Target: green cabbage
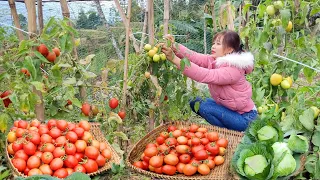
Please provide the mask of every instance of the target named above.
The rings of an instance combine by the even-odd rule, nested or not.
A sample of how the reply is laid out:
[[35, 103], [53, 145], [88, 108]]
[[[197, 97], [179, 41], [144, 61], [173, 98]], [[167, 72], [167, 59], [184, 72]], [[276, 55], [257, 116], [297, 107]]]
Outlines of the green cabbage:
[[274, 142], [278, 140], [278, 133], [276, 129], [274, 127], [270, 126], [267, 125], [267, 126], [262, 127], [258, 132], [257, 130], [258, 135], [258, 139], [261, 141], [265, 141], [269, 140]]
[[296, 162], [293, 156], [292, 157], [292, 152], [289, 148], [287, 143], [283, 142], [277, 142], [272, 145], [272, 146], [274, 153], [273, 163], [275, 167], [274, 173], [274, 177], [283, 176], [287, 176], [295, 171], [296, 167]]

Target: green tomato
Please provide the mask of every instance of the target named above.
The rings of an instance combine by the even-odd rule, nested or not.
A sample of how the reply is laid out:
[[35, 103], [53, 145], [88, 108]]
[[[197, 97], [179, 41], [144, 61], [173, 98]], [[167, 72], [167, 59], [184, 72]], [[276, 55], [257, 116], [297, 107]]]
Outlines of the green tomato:
[[313, 106], [311, 106], [311, 108], [314, 112], [314, 119], [316, 119], [319, 115], [320, 111], [317, 107]]
[[290, 84], [288, 80], [284, 79], [286, 80], [283, 80], [281, 83], [281, 87], [284, 89], [289, 89], [290, 88]]
[[152, 46], [150, 44], [147, 44], [144, 46], [144, 50], [147, 51], [151, 50]]
[[275, 9], [273, 5], [268, 5], [270, 6], [267, 6], [266, 10], [268, 15], [273, 16], [275, 13]]
[[160, 60], [160, 55], [156, 54], [153, 56], [153, 61], [155, 62], [159, 62]]
[[160, 59], [163, 61], [167, 60], [166, 59], [166, 55], [163, 53], [160, 54]]
[[275, 1], [274, 3], [274, 7], [277, 9], [282, 9], [284, 5], [283, 5], [282, 1]]

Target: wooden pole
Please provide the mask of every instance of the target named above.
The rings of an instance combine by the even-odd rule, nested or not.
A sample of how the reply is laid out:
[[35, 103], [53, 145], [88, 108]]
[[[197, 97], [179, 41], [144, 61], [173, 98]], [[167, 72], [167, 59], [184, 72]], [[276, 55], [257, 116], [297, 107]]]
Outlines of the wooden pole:
[[164, 0], [164, 35], [167, 35], [168, 33], [169, 18], [170, 8], [170, 0]]
[[[207, 54], [207, 40], [206, 42], [207, 35], [206, 37], [207, 31], [207, 27], [206, 20], [204, 17], [204, 28], [203, 26], [204, 29], [203, 34], [204, 32], [203, 37], [204, 35], [203, 41], [204, 39], [204, 54]], [[205, 6], [204, 13], [208, 13], [207, 6]]]
[[148, 0], [148, 26], [149, 30], [148, 28], [149, 40], [149, 44], [154, 45], [154, 4], [153, 0]]
[[[124, 69], [123, 94], [121, 104], [121, 110], [124, 111], [125, 111], [127, 102], [127, 88], [128, 70], [128, 59], [130, 47], [130, 27], [131, 11], [132, 1], [130, 0], [128, 0], [127, 14], [126, 21], [126, 41], [125, 54]], [[127, 148], [124, 142], [124, 140], [121, 144], [123, 145], [123, 147], [125, 150], [126, 152], [126, 148]], [[124, 128], [122, 126], [121, 128], [122, 132]]]
[[41, 35], [44, 26], [43, 21], [43, 13], [42, 4], [42, 0], [37, 0], [38, 14], [39, 31]]
[[216, 34], [217, 30], [216, 18], [215, 13], [215, 0], [211, 0], [211, 6], [212, 10], [211, 14], [212, 12], [212, 18], [214, 27], [214, 31]]
[[[30, 33], [29, 37], [31, 40], [34, 36], [35, 37], [37, 30], [37, 26], [36, 19], [37, 21], [36, 14], [36, 9], [35, 0], [29, 0], [25, 2], [25, 3], [28, 14], [28, 30]], [[33, 92], [39, 96], [40, 102], [41, 103], [37, 103], [35, 108], [37, 120], [44, 121], [45, 119], [45, 111], [43, 97], [41, 91], [36, 90], [35, 86], [34, 88], [33, 86]]]
[[144, 19], [143, 28], [142, 33], [143, 31], [140, 44], [140, 48], [139, 49], [141, 53], [142, 51], [144, 46], [144, 42], [146, 34], [147, 29], [148, 17], [148, 13], [146, 9]]
[[21, 41], [25, 38], [24, 37], [21, 31], [19, 30], [18, 29], [21, 29], [21, 26], [19, 21], [19, 17], [17, 13], [15, 2], [15, 0], [9, 0], [9, 2], [8, 0], [9, 4], [12, 16], [13, 16], [14, 23], [16, 28], [19, 28], [17, 29], [16, 30], [16, 32], [19, 40]]
[[231, 4], [231, 1], [229, 0], [227, 3], [227, 7], [228, 21], [228, 29], [233, 31], [235, 30], [234, 25], [233, 14], [232, 16], [233, 12], [232, 14]]

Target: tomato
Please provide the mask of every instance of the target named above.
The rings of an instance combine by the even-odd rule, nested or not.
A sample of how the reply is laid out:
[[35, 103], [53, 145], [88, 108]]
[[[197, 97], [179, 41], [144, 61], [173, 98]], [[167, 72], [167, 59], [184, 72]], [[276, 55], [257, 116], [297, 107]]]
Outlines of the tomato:
[[100, 145], [99, 141], [95, 140], [92, 140], [91, 142], [91, 146], [96, 147], [100, 152]]
[[91, 159], [87, 159], [87, 160], [83, 165], [83, 166], [86, 170], [87, 173], [91, 173], [96, 171], [98, 170], [98, 166], [97, 162]]
[[83, 157], [84, 157], [84, 154], [82, 153], [75, 153], [74, 155], [78, 161], [79, 162], [81, 162]]
[[56, 54], [56, 57], [59, 57], [60, 56], [60, 52], [59, 48], [56, 47], [51, 50]]
[[189, 146], [185, 145], [180, 145], [176, 146], [175, 150], [176, 149], [178, 153], [182, 154], [186, 154], [190, 152], [191, 150], [191, 148]]
[[219, 138], [219, 134], [216, 132], [208, 132], [207, 135], [207, 139], [208, 137], [209, 141], [213, 142], [218, 140]]
[[166, 144], [163, 144], [159, 146], [158, 149], [160, 153], [168, 153], [170, 149]]
[[64, 148], [65, 148], [65, 151], [67, 155], [74, 155], [76, 152], [76, 146], [75, 145], [71, 143], [67, 143]]
[[12, 143], [11, 143], [7, 146], [7, 150], [10, 155], [14, 155], [15, 153], [13, 149], [12, 148]]
[[77, 164], [78, 166], [78, 161], [76, 157], [72, 155], [67, 155], [67, 157], [64, 161], [64, 166], [70, 168], [74, 168]]
[[41, 158], [43, 153], [40, 151], [35, 151], [37, 152], [33, 155], [38, 157]]
[[35, 119], [33, 120], [32, 120], [30, 124], [32, 128], [33, 127], [39, 127], [41, 123], [40, 122], [39, 120]]
[[197, 132], [196, 131], [195, 136], [199, 138], [203, 138], [204, 136], [205, 135], [201, 132]]
[[29, 132], [38, 132], [39, 131], [37, 127], [29, 127], [28, 131], [29, 129]]
[[192, 138], [191, 142], [193, 146], [197, 146], [197, 145], [201, 144], [201, 142], [199, 138], [195, 137], [193, 138]]
[[179, 159], [177, 156], [170, 154], [169, 154], [164, 157], [164, 161], [166, 164], [175, 166], [177, 163], [178, 165]]
[[197, 151], [194, 155], [194, 157], [198, 160], [204, 160], [208, 158], [209, 156], [208, 152], [205, 150], [201, 150]]
[[165, 165], [162, 167], [162, 171], [164, 174], [171, 175], [171, 176], [175, 174], [177, 169], [176, 168], [175, 166], [169, 165]]
[[152, 157], [151, 157], [149, 161], [149, 165], [150, 165], [155, 168], [158, 168], [162, 166], [164, 161], [164, 158], [161, 156], [154, 156]]
[[12, 142], [16, 141], [17, 137], [15, 132], [9, 132], [7, 136], [7, 139], [9, 143], [14, 143]]
[[162, 171], [162, 167], [158, 167], [160, 168], [154, 168], [154, 172], [158, 174], [162, 174], [163, 172]]
[[208, 131], [207, 128], [199, 127], [197, 131], [199, 132], [206, 133]]
[[[48, 127], [44, 126], [41, 127], [40, 125], [38, 132], [41, 136], [45, 134], [47, 134], [48, 136], [49, 131]], [[50, 137], [51, 137], [51, 136], [50, 135]]]
[[223, 147], [219, 147], [219, 155], [221, 156], [225, 155], [226, 151], [227, 150]]
[[160, 145], [164, 143], [165, 142], [165, 138], [161, 136], [160, 136], [156, 138], [156, 142]]
[[152, 143], [150, 143], [146, 145], [146, 149], [152, 147], [157, 147], [156, 144]]
[[65, 136], [62, 136], [58, 137], [55, 141], [55, 145], [58, 147], [64, 146], [66, 144], [67, 140]]
[[44, 152], [41, 157], [41, 161], [46, 164], [49, 164], [53, 159], [54, 158], [52, 153], [50, 152]]
[[[4, 98], [10, 95], [11, 95], [12, 92], [9, 90], [8, 90], [4, 92], [0, 95], [0, 98]], [[11, 98], [6, 98], [8, 99], [4, 99], [3, 102], [3, 103], [6, 108], [13, 102], [9, 99]]]
[[55, 119], [50, 119], [47, 124], [48, 125], [48, 129], [53, 129], [51, 128], [56, 127], [57, 123]]
[[205, 164], [211, 169], [213, 169], [215, 166], [215, 164], [213, 160], [209, 159], [207, 160], [205, 160], [204, 163]]
[[64, 147], [56, 147], [53, 152], [54, 159], [55, 158], [59, 158], [65, 155], [65, 151]]
[[168, 132], [161, 132], [160, 135], [161, 136], [165, 138], [165, 139], [169, 137], [169, 136]]
[[86, 170], [82, 165], [78, 164], [78, 165], [74, 167], [74, 172], [79, 172], [86, 173]]
[[179, 162], [176, 166], [177, 170], [179, 173], [183, 173], [183, 169], [185, 165], [184, 163]]
[[190, 176], [196, 173], [197, 171], [197, 167], [194, 165], [190, 164], [186, 164], [183, 169], [184, 176], [185, 175]]
[[194, 124], [193, 123], [190, 127], [189, 131], [194, 133], [198, 131], [197, 130], [199, 129], [199, 126]]
[[198, 151], [203, 150], [206, 148], [202, 145], [197, 145], [199, 146], [194, 146], [191, 148], [191, 152], [194, 154]]
[[[149, 170], [153, 172], [155, 171], [155, 168], [150, 165], [149, 166]], [[142, 169], [144, 166], [142, 162], [142, 164]], [[162, 168], [161, 166], [160, 168]]]
[[179, 156], [179, 158], [180, 162], [186, 164], [190, 162], [191, 158], [192, 157], [188, 154], [183, 154]]
[[111, 151], [109, 149], [105, 149], [100, 153], [108, 160], [112, 159], [111, 158]]
[[18, 127], [18, 121], [14, 121], [14, 127]]
[[18, 158], [14, 158], [13, 160], [12, 158], [12, 163], [14, 167], [18, 169], [18, 171], [23, 172], [24, 172], [24, 171], [26, 168], [26, 161], [24, 159]]
[[109, 101], [109, 106], [111, 109], [115, 109], [118, 105], [118, 100], [115, 98], [111, 98]]
[[143, 156], [142, 160], [148, 163], [149, 163], [149, 162], [151, 158], [152, 157], [144, 156]]
[[104, 142], [100, 142], [100, 149], [99, 147], [100, 151], [101, 151], [107, 148], [107, 144]]
[[228, 140], [224, 138], [219, 139], [217, 142], [216, 142], [219, 147], [223, 147], [226, 148], [228, 144]]
[[198, 172], [203, 175], [208, 175], [210, 173], [210, 169], [206, 164], [202, 164], [198, 166]]
[[59, 169], [63, 167], [63, 160], [60, 158], [54, 158], [50, 163], [50, 168], [54, 171]]
[[30, 141], [25, 144], [23, 144], [23, 149], [26, 153], [26, 154], [30, 156], [35, 154], [36, 150], [36, 146], [31, 142]]
[[18, 123], [18, 128], [27, 129], [28, 125], [28, 123], [27, 122], [23, 120], [19, 120]]
[[137, 161], [133, 163], [133, 167], [134, 166], [138, 168], [143, 169], [144, 167], [143, 163], [141, 162], [143, 161]]
[[22, 139], [20, 140], [14, 141], [12, 144], [12, 148], [14, 152], [18, 152], [17, 151], [22, 149], [23, 148]]
[[127, 114], [123, 111], [119, 111], [118, 114], [121, 119], [124, 119], [126, 115]]
[[34, 145], [36, 145], [40, 144], [41, 140], [41, 139], [40, 135], [36, 132], [35, 133], [29, 134], [28, 135], [27, 140], [31, 141]]
[[182, 131], [180, 130], [176, 130], [174, 131], [173, 131], [172, 135], [176, 138], [182, 135]]
[[200, 140], [201, 144], [206, 145], [210, 142], [207, 138], [201, 138]]
[[68, 172], [65, 168], [61, 168], [61, 169], [56, 170], [53, 175], [54, 176], [60, 178], [64, 178], [68, 176]]
[[45, 44], [40, 44], [37, 48], [37, 50], [44, 56], [48, 56], [46, 55], [50, 52], [49, 51]]
[[68, 175], [72, 174], [74, 171], [74, 170], [70, 168], [66, 168], [66, 169], [68, 173]]
[[97, 163], [99, 167], [101, 167], [105, 165], [106, 161], [105, 157], [102, 155], [100, 153], [96, 160]]
[[39, 168], [42, 173], [46, 175], [52, 175], [53, 171], [51, 170], [49, 165], [47, 164], [42, 164]]
[[221, 156], [216, 156], [214, 159], [215, 166], [216, 165], [218, 166], [224, 163], [224, 158]]
[[70, 132], [71, 131], [75, 128], [76, 128], [76, 125], [72, 123], [69, 123], [67, 128]]
[[28, 174], [30, 170], [27, 166], [24, 171], [24, 174], [27, 175], [28, 175]]
[[87, 131], [85, 131], [83, 137], [82, 135], [82, 140], [83, 140], [88, 143], [88, 142], [92, 140], [93, 138], [91, 133]]
[[178, 156], [178, 152], [174, 149], [171, 149], [169, 153], [170, 154], [177, 156]]
[[14, 158], [17, 159], [19, 158], [24, 160], [27, 161], [29, 157], [22, 149], [20, 150], [19, 150], [14, 154]]
[[46, 55], [46, 59], [50, 62], [54, 62], [56, 59], [56, 54], [53, 52], [49, 52], [47, 56]]
[[78, 153], [79, 152], [84, 152], [87, 146], [87, 143], [83, 140], [77, 140], [75, 143], [75, 145]]
[[86, 156], [91, 159], [96, 160], [99, 155], [100, 154], [98, 149], [92, 146], [88, 146], [85, 150], [85, 156]]
[[187, 145], [192, 146], [192, 142], [190, 138], [189, 140], [188, 138]]
[[157, 155], [158, 153], [158, 149], [155, 147], [151, 147], [146, 149], [145, 150], [144, 152], [145, 156], [152, 157]]
[[39, 157], [35, 156], [31, 156], [31, 158], [30, 156], [27, 162], [27, 166], [29, 169], [38, 168], [40, 166], [41, 162]]
[[38, 175], [42, 175], [43, 174], [39, 169], [35, 168], [33, 169], [32, 169], [28, 172], [28, 176]]
[[50, 135], [46, 134], [42, 134], [40, 140], [42, 143], [51, 143], [52, 141], [52, 137]]
[[188, 143], [188, 139], [184, 136], [179, 136], [177, 139], [178, 144], [182, 145], [186, 145]]
[[77, 127], [72, 130], [77, 134], [78, 138], [81, 138], [84, 134], [84, 129], [80, 127]]
[[55, 148], [55, 146], [51, 143], [46, 143], [42, 145], [41, 150], [43, 152], [53, 152]]
[[61, 130], [61, 131], [65, 131], [68, 125], [66, 121], [64, 120], [58, 120], [57, 123], [57, 128]]
[[219, 146], [214, 142], [207, 144], [205, 147], [207, 151], [211, 153], [211, 155], [218, 155], [219, 153]]
[[195, 134], [192, 132], [187, 132], [186, 135], [187, 138], [191, 139], [191, 138], [195, 137]]
[[174, 138], [168, 138], [165, 140], [165, 144], [169, 146], [176, 146], [177, 144], [177, 140]]
[[15, 132], [17, 129], [18, 128], [14, 126], [10, 128], [10, 131]]
[[55, 139], [61, 136], [62, 133], [60, 129], [56, 128], [52, 128], [49, 132], [49, 135], [54, 139]]
[[168, 132], [173, 132], [178, 129], [174, 126], [172, 125], [168, 127]]
[[16, 134], [17, 139], [18, 138], [24, 136], [25, 132], [26, 134], [26, 129], [18, 128], [17, 127]]

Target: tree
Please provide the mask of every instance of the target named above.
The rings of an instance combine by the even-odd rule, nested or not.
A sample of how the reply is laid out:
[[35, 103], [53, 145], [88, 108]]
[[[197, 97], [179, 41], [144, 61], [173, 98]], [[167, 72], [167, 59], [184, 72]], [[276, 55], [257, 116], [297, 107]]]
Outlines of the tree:
[[82, 28], [86, 29], [89, 28], [88, 22], [88, 18], [83, 9], [80, 10], [82, 11], [80, 11], [78, 19], [76, 23], [76, 27], [78, 28]]
[[21, 27], [23, 30], [27, 30], [27, 19], [24, 15], [20, 14], [17, 16], [19, 16], [19, 20]]
[[89, 16], [88, 17], [88, 25], [90, 29], [96, 29], [97, 27], [98, 26], [102, 24], [102, 23], [99, 16], [95, 13], [97, 12], [90, 12]]

